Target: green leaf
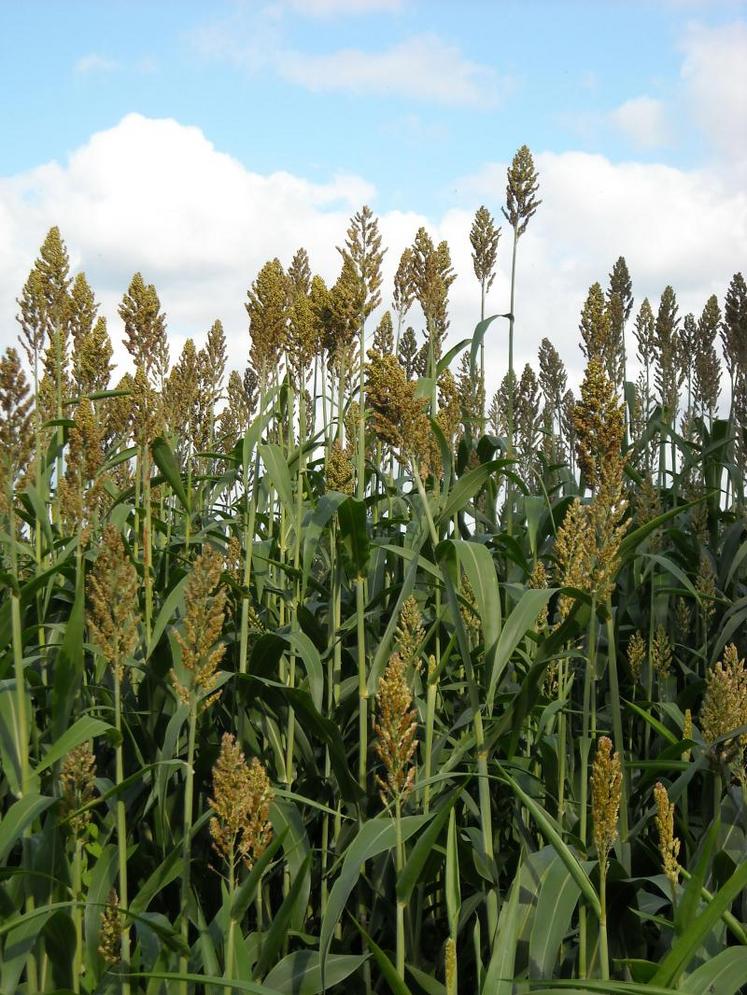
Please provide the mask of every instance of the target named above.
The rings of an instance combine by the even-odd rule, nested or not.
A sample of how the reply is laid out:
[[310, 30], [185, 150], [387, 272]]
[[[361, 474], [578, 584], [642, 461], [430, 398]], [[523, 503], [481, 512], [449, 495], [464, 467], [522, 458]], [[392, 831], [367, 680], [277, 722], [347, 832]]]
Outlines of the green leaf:
[[53, 547], [54, 539], [48, 512], [43, 500], [37, 489], [33, 484], [29, 484], [26, 488], [25, 492], [32, 507], [36, 520], [39, 524], [49, 548]]
[[55, 799], [37, 794], [27, 794], [12, 805], [6, 812], [0, 821], [0, 866], [4, 862], [18, 840], [38, 816], [54, 803]]
[[68, 910], [59, 909], [49, 918], [40, 932], [44, 939], [44, 948], [51, 962], [54, 984], [60, 987], [72, 986], [72, 975], [73, 957], [76, 941], [75, 926]]
[[451, 364], [454, 358], [472, 342], [469, 338], [465, 338], [457, 343], [446, 352], [437, 363], [437, 375], [440, 376]]
[[310, 883], [308, 875], [301, 873], [310, 850], [309, 840], [302, 818], [296, 805], [289, 801], [276, 798], [270, 807], [270, 819], [274, 832], [283, 836], [283, 850], [292, 880], [300, 879], [303, 883], [302, 891], [303, 899], [294, 909], [291, 921], [291, 929], [302, 930], [305, 920], [305, 914], [310, 892]]
[[72, 750], [81, 744], [104, 734], [114, 727], [108, 723], [90, 716], [84, 716], [78, 720], [57, 740], [48, 748], [43, 758], [35, 769], [35, 773], [39, 774], [67, 755]]
[[[326, 961], [335, 927], [341, 916], [347, 901], [359, 877], [363, 864], [381, 853], [392, 850], [396, 843], [396, 829], [395, 822], [392, 818], [377, 817], [363, 824], [355, 838], [347, 848], [340, 873], [330, 893], [326, 911], [321, 924], [319, 946], [321, 961], [322, 977], [326, 984]], [[407, 840], [431, 819], [432, 815], [425, 816], [407, 816], [401, 819], [401, 830], [403, 843]]]
[[201, 987], [206, 986], [215, 986], [225, 991], [237, 991], [249, 993], [249, 995], [284, 995], [276, 989], [257, 983], [235, 979], [228, 981], [218, 976], [184, 973], [168, 972], [152, 970], [147, 972], [125, 974], [121, 977], [133, 979], [151, 979], [172, 982], [191, 982]]
[[285, 454], [282, 448], [276, 444], [267, 443], [259, 446], [260, 456], [267, 470], [267, 476], [277, 492], [280, 499], [289, 514], [293, 514], [294, 508], [293, 491], [289, 469]]
[[[129, 903], [129, 912], [133, 915], [144, 915], [153, 899], [166, 887], [181, 875], [181, 861], [183, 853], [183, 843], [180, 839], [179, 844], [173, 846], [165, 858], [138, 889], [137, 893]], [[207, 810], [192, 825], [190, 835], [192, 839], [205, 827], [212, 815], [212, 810]]]
[[440, 561], [447, 549], [452, 548], [474, 592], [482, 629], [485, 648], [485, 665], [488, 672], [495, 669], [501, 633], [501, 609], [497, 575], [491, 552], [487, 547], [478, 543], [456, 540], [447, 540], [437, 546], [436, 555]]
[[[287, 956], [274, 967], [264, 980], [284, 995], [319, 995], [322, 991], [320, 959], [318, 951], [308, 950], [297, 950]], [[327, 986], [331, 987], [341, 983], [357, 970], [369, 959], [369, 955], [351, 955], [331, 954], [327, 960]]]
[[507, 472], [506, 468], [512, 464], [513, 460], [501, 459], [495, 459], [482, 464], [470, 470], [461, 477], [450, 491], [438, 517], [437, 526], [447, 524], [457, 512], [465, 510], [471, 500], [491, 477], [501, 471], [521, 486], [513, 474]]
[[[305, 908], [308, 891], [305, 896], [302, 891], [307, 878], [312, 854], [308, 853], [304, 859], [299, 871], [293, 876], [290, 888], [279, 909], [273, 915], [270, 927], [263, 937], [260, 958], [257, 970], [260, 975], [264, 976], [275, 961], [287, 938], [292, 916], [297, 920], [305, 917]], [[297, 909], [299, 902], [303, 903], [301, 908]]]
[[401, 902], [408, 903], [415, 887], [419, 880], [422, 869], [431, 853], [456, 802], [463, 790], [460, 786], [449, 796], [441, 807], [437, 810], [430, 823], [418, 839], [411, 851], [403, 869], [399, 875], [397, 883], [397, 897]]
[[555, 822], [538, 802], [526, 793], [504, 768], [499, 765], [500, 775], [512, 789], [522, 803], [528, 810], [534, 819], [548, 843], [553, 846], [597, 916], [601, 915], [601, 908], [597, 894], [589, 878], [575, 854], [564, 841]]
[[300, 628], [284, 633], [276, 633], [279, 637], [285, 641], [303, 661], [309, 682], [309, 689], [313, 703], [318, 712], [321, 712], [323, 707], [324, 677], [322, 665], [319, 653], [309, 637]]
[[648, 711], [642, 708], [635, 703], [623, 699], [623, 704], [640, 717], [656, 731], [660, 735], [671, 744], [677, 744], [679, 741], [678, 737], [668, 729]]
[[308, 584], [312, 566], [322, 534], [336, 513], [340, 505], [347, 499], [346, 495], [336, 492], [328, 492], [319, 498], [310, 516], [307, 517], [303, 524], [302, 568], [303, 572], [303, 591], [305, 591]]
[[235, 891], [230, 910], [231, 918], [238, 922], [242, 919], [247, 910], [254, 900], [262, 877], [278, 850], [283, 844], [287, 829], [278, 834], [274, 835], [269, 845], [251, 867], [250, 872]]
[[674, 920], [676, 934], [681, 935], [696, 915], [700, 904], [702, 888], [704, 887], [713, 852], [720, 829], [720, 824], [717, 818], [709, 827], [702, 841], [700, 852], [694, 871], [689, 875], [683, 890], [682, 898], [676, 903]]
[[167, 625], [172, 618], [183, 597], [185, 588], [189, 578], [188, 574], [181, 578], [169, 593], [161, 606], [152, 631], [146, 659], [150, 657], [155, 649]]
[[520, 875], [517, 872], [507, 899], [503, 904], [499, 917], [496, 934], [492, 939], [492, 953], [482, 986], [482, 995], [512, 995], [514, 988], [515, 959], [516, 955], [518, 924], [517, 912], [520, 889]]
[[174, 453], [166, 440], [159, 436], [151, 444], [151, 452], [155, 463], [163, 476], [186, 511], [190, 512], [190, 503], [182, 481], [180, 469]]
[[510, 313], [492, 315], [483, 319], [476, 325], [472, 338], [470, 356], [470, 368], [473, 382], [477, 371], [477, 358], [486, 333], [490, 325], [498, 318], [511, 318]]
[[556, 589], [526, 590], [507, 619], [501, 631], [492, 667], [487, 695], [487, 710], [492, 711], [495, 695], [499, 682], [509, 663], [513, 653], [529, 629], [532, 628], [540, 611], [545, 607]]
[[653, 980], [655, 984], [670, 985], [674, 984], [698, 950], [704, 940], [724, 911], [728, 910], [734, 900], [747, 885], [747, 862], [740, 865], [717, 893], [701, 914], [690, 923], [673, 945], [663, 960]]
[[556, 855], [542, 876], [529, 943], [529, 976], [536, 980], [551, 977], [556, 966], [559, 948], [570, 927], [572, 917], [580, 896], [580, 888], [561, 859]]
[[356, 926], [364, 939], [366, 944], [371, 950], [383, 977], [388, 985], [392, 995], [412, 995], [411, 991], [404, 981], [400, 978], [394, 965], [386, 954], [372, 939], [362, 926], [354, 919]]
[[459, 916], [461, 908], [461, 896], [456, 818], [453, 806], [449, 807], [449, 823], [447, 839], [446, 860], [445, 892], [449, 930], [452, 937], [457, 937]]
[[634, 555], [637, 547], [640, 543], [663, 524], [697, 504], [702, 499], [698, 499], [670, 509], [627, 534], [621, 543], [619, 555], [622, 562]]
[[51, 699], [51, 733], [53, 740], [61, 737], [66, 730], [79, 684], [82, 679], [84, 662], [84, 604], [85, 600], [84, 587], [84, 569], [82, 564], [77, 572], [75, 598], [70, 615], [66, 623], [62, 643], [55, 659], [54, 675]]
[[284, 688], [281, 693], [292, 706], [296, 714], [296, 718], [303, 727], [310, 730], [328, 747], [331, 765], [343, 800], [355, 803], [361, 798], [362, 791], [348, 764], [344, 741], [335, 722], [323, 716], [316, 708], [308, 692], [297, 688]]
[[736, 995], [741, 991], [747, 977], [747, 947], [732, 947], [721, 952], [699, 967], [680, 984], [679, 990], [694, 995]]
[[366, 510], [364, 501], [350, 497], [339, 505], [337, 511], [340, 537], [344, 556], [351, 576], [361, 578], [365, 577], [370, 554], [370, 547], [366, 524]]
[[643, 555], [642, 558], [649, 559], [656, 563], [677, 579], [693, 598], [699, 599], [699, 594], [689, 579], [680, 568], [668, 557], [661, 554], [648, 553]]

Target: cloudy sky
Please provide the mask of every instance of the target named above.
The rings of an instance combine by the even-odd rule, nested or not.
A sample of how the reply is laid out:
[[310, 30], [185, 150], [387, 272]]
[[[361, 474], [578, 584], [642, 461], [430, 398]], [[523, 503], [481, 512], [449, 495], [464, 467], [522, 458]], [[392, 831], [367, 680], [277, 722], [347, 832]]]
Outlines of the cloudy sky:
[[[0, 346], [16, 338], [15, 301], [48, 227], [59, 224], [75, 269], [84, 269], [99, 298], [122, 364], [117, 303], [136, 269], [156, 285], [169, 320], [174, 353], [188, 335], [200, 340], [216, 316], [225, 322], [234, 367], [244, 366], [248, 348], [244, 295], [262, 262], [276, 255], [286, 264], [299, 244], [307, 246], [314, 269], [334, 281], [348, 217], [365, 202], [377, 213], [387, 247], [385, 304], [400, 252], [424, 223], [435, 239], [448, 238], [458, 279], [451, 293], [452, 338], [470, 335], [480, 308], [468, 237], [473, 212], [483, 202], [499, 219], [507, 165], [517, 147], [526, 142], [536, 156], [543, 202], [520, 244], [517, 307], [518, 361], [531, 361], [543, 336], [551, 337], [576, 376], [582, 364], [577, 345], [578, 314], [589, 284], [606, 276], [620, 253], [628, 260], [636, 299], [657, 298], [668, 282], [676, 288], [682, 313], [700, 310], [711, 292], [722, 296], [733, 272], [747, 268], [747, 3], [739, 0], [575, 0], [225, 0], [221, 2], [0, 0]], [[510, 240], [504, 235], [489, 310], [506, 311]], [[488, 347], [492, 385], [505, 373], [505, 329], [495, 326]]]

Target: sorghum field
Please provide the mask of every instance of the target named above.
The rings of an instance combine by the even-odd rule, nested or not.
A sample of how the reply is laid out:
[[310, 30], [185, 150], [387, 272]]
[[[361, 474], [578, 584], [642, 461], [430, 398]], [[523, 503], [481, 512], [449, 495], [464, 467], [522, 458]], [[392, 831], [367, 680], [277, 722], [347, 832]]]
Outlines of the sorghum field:
[[[634, 299], [635, 279], [622, 256], [588, 291], [578, 326], [586, 373], [575, 395], [558, 351], [544, 338], [535, 368], [513, 369], [514, 328], [521, 329], [522, 241], [543, 193], [530, 151], [522, 146], [509, 168], [501, 225], [481, 206], [472, 227], [476, 328], [447, 351], [450, 250], [420, 229], [399, 262], [391, 301], [383, 299], [378, 221], [365, 206], [341, 235], [339, 278], [328, 288], [300, 248], [286, 269], [276, 258], [261, 268], [246, 294], [248, 365], [229, 373], [222, 324], [172, 358], [157, 289], [135, 274], [119, 307], [134, 373], [112, 380], [110, 336], [84, 273], [72, 274], [61, 233], [52, 228], [18, 298], [19, 345], [0, 360], [0, 989], [5, 993], [73, 992], [457, 995], [568, 992], [735, 995], [747, 979], [747, 514], [747, 287], [740, 273], [697, 314], [681, 315], [671, 286], [655, 301]], [[511, 297], [485, 316], [498, 251], [513, 258]], [[484, 341], [505, 344], [505, 377], [492, 400], [484, 390]]]

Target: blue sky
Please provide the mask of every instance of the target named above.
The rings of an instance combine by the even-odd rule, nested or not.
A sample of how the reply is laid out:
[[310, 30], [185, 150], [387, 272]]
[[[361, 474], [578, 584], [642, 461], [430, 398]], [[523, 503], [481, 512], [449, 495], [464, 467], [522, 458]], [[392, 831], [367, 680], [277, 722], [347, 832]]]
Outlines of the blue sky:
[[[121, 336], [116, 305], [136, 268], [157, 285], [177, 348], [189, 334], [199, 339], [217, 316], [225, 323], [235, 366], [244, 364], [247, 346], [244, 294], [262, 263], [275, 254], [286, 264], [300, 243], [310, 249], [312, 268], [334, 281], [348, 218], [366, 201], [378, 213], [387, 246], [384, 295], [400, 254], [421, 224], [448, 241], [458, 278], [451, 292], [452, 330], [460, 337], [471, 333], [478, 301], [467, 238], [474, 209], [485, 202], [500, 221], [507, 164], [518, 145], [528, 143], [538, 162], [543, 203], [522, 242], [519, 275], [519, 361], [533, 361], [541, 338], [550, 335], [573, 372], [578, 372], [577, 317], [590, 283], [604, 280], [618, 254], [626, 255], [638, 301], [674, 284], [683, 311], [700, 309], [710, 292], [721, 294], [747, 257], [747, 6], [742, 0], [660, 0], [656, 2], [533, 0], [225, 0], [221, 2], [0, 0], [0, 306], [0, 346], [15, 337], [15, 299], [49, 225], [60, 224], [75, 268], [85, 269], [97, 293], [117, 348]], [[509, 254], [503, 248], [489, 306], [505, 311]], [[492, 377], [501, 378], [504, 350], [497, 330], [488, 348]]]
[[[492, 158], [505, 159], [523, 141], [536, 150], [601, 152], [614, 159], [660, 160], [687, 167], [708, 156], [696, 130], [680, 119], [660, 146], [642, 143], [608, 119], [617, 107], [643, 94], [678, 106], [683, 39], [692, 20], [711, 26], [730, 22], [745, 5], [668, 2], [490, 2], [482, 0], [380, 3], [358, 14], [324, 13], [318, 0], [304, 4], [157, 2], [4, 2], [0, 3], [0, 78], [5, 98], [0, 105], [0, 133], [13, 137], [0, 150], [0, 173], [8, 175], [67, 154], [96, 131], [112, 126], [129, 111], [198, 125], [215, 145], [261, 172], [286, 169], [318, 180], [341, 170], [374, 178], [381, 209], [436, 210], [460, 201], [454, 179]], [[474, 94], [431, 97], [401, 85], [388, 93], [374, 83], [345, 90], [325, 86], [321, 66], [319, 90], [292, 80], [268, 52], [274, 48], [303, 59], [348, 49], [371, 54], [392, 51], [415, 40], [447, 48]], [[451, 65], [448, 57], [442, 63], [447, 78]]]

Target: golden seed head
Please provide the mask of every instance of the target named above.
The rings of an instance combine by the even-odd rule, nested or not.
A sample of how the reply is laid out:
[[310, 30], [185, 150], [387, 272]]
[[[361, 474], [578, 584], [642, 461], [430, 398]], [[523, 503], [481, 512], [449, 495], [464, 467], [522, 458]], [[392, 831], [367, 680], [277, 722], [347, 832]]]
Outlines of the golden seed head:
[[[595, 547], [592, 523], [588, 505], [584, 505], [576, 497], [567, 511], [555, 539], [555, 553], [560, 584], [584, 591], [590, 590], [590, 584], [593, 573]], [[574, 602], [572, 597], [562, 594], [557, 605], [561, 619], [566, 618]]]
[[702, 553], [700, 557], [698, 572], [695, 585], [700, 599], [701, 613], [707, 626], [710, 622], [716, 610], [715, 598], [717, 593], [716, 582], [716, 576], [710, 558]]
[[0, 359], [0, 513], [7, 513], [16, 478], [25, 468], [33, 446], [31, 402], [29, 388], [17, 351], [10, 346]]
[[386, 806], [388, 799], [403, 801], [412, 789], [416, 772], [412, 759], [417, 747], [417, 712], [412, 706], [413, 696], [406, 677], [404, 660], [395, 652], [390, 658], [384, 673], [379, 682], [377, 701], [379, 721], [373, 725], [378, 738], [374, 747], [385, 769], [385, 778], [377, 777], [381, 798]]
[[124, 664], [137, 647], [140, 616], [137, 603], [139, 586], [137, 572], [126, 552], [119, 529], [110, 524], [105, 528], [95, 563], [88, 579], [89, 612], [87, 617], [92, 641], [113, 669], [117, 679], [121, 681], [124, 675]]
[[494, 280], [498, 245], [501, 233], [500, 227], [496, 228], [494, 220], [487, 207], [483, 205], [477, 209], [470, 232], [473, 267], [476, 277], [486, 291], [490, 290]]
[[[460, 388], [450, 370], [446, 368], [438, 379], [438, 409], [436, 420], [446, 439], [451, 444], [459, 434], [462, 415], [462, 407], [460, 397]], [[476, 392], [481, 395], [479, 385], [476, 385]], [[479, 400], [480, 412], [482, 409], [482, 399]]]
[[658, 625], [655, 631], [652, 643], [652, 664], [660, 679], [664, 679], [669, 676], [671, 670], [672, 658], [672, 646], [670, 638], [666, 630], [663, 625]]
[[[90, 741], [75, 747], [65, 758], [60, 769], [60, 784], [63, 800], [62, 807], [63, 817], [66, 817], [89, 803], [94, 798], [96, 769], [95, 759]], [[69, 818], [67, 822], [71, 835], [75, 838], [82, 838], [91, 819], [90, 809]]]
[[241, 583], [243, 578], [243, 554], [241, 542], [237, 536], [233, 535], [229, 539], [226, 551], [226, 570], [236, 583]]
[[[693, 726], [691, 709], [687, 708], [684, 714], [682, 736], [683, 740], [692, 740], [693, 736]], [[689, 760], [691, 751], [688, 748], [682, 755], [682, 760]]]
[[420, 652], [425, 636], [425, 631], [422, 624], [422, 616], [415, 597], [411, 596], [404, 601], [400, 614], [399, 623], [395, 633], [395, 637], [399, 653], [402, 658], [406, 668], [420, 669]]
[[592, 812], [594, 827], [594, 840], [601, 864], [606, 868], [608, 855], [617, 837], [617, 830], [622, 784], [622, 768], [618, 752], [613, 753], [613, 746], [609, 737], [603, 736], [599, 740], [592, 770]]
[[213, 796], [208, 802], [215, 814], [209, 826], [214, 848], [231, 866], [238, 857], [249, 867], [262, 855], [272, 838], [272, 827], [268, 817], [274, 794], [266, 770], [255, 756], [249, 764], [233, 735], [225, 732], [222, 737], [220, 754], [212, 770]]
[[517, 236], [521, 236], [525, 231], [529, 221], [542, 201], [535, 198], [539, 187], [537, 174], [531, 152], [527, 146], [523, 145], [517, 151], [507, 172], [506, 207], [502, 209], [504, 216], [515, 229]]
[[456, 944], [453, 937], [449, 937], [446, 941], [444, 954], [445, 982], [447, 992], [455, 991], [456, 977]]
[[[532, 571], [529, 577], [528, 585], [530, 589], [539, 590], [548, 588], [548, 574], [544, 562], [538, 558], [534, 564]], [[546, 629], [548, 622], [548, 609], [546, 604], [539, 612], [535, 621], [535, 625], [537, 629]]]
[[326, 469], [326, 486], [327, 490], [337, 491], [343, 494], [353, 495], [354, 487], [354, 475], [352, 462], [347, 451], [340, 444], [336, 438], [329, 451]]
[[680, 841], [674, 834], [674, 817], [675, 805], [670, 802], [666, 788], [658, 781], [654, 789], [654, 793], [657, 809], [656, 822], [660, 852], [664, 873], [671, 882], [673, 886], [677, 884], [679, 876], [678, 856], [680, 851]]
[[480, 632], [481, 624], [475, 592], [466, 574], [462, 579], [462, 588], [460, 601], [459, 605], [462, 622], [469, 633], [476, 634]]
[[630, 670], [633, 681], [637, 682], [640, 680], [643, 664], [646, 658], [646, 645], [640, 630], [637, 630], [630, 639], [627, 648], [627, 657]]
[[124, 344], [133, 358], [135, 365], [142, 368], [147, 376], [153, 372], [164, 377], [168, 367], [168, 344], [166, 328], [166, 316], [161, 310], [161, 305], [154, 284], [146, 284], [141, 274], [135, 273], [118, 309], [119, 314], [124, 324], [126, 337]]
[[113, 966], [119, 963], [121, 959], [122, 936], [124, 931], [119, 906], [119, 899], [116, 891], [112, 889], [109, 894], [106, 906], [102, 912], [100, 922], [100, 930], [98, 951], [109, 966]]
[[[706, 676], [706, 690], [700, 716], [700, 726], [705, 740], [710, 743], [747, 724], [747, 670], [744, 659], [739, 659], [735, 644], [731, 643], [725, 648], [722, 661], [717, 662]], [[747, 734], [743, 733], [736, 739], [729, 738], [718, 745], [719, 757], [726, 761], [738, 761], [742, 751], [747, 745]]]
[[610, 460], [620, 461], [622, 444], [624, 436], [624, 420], [622, 406], [618, 403], [614, 385], [607, 375], [601, 360], [592, 357], [587, 365], [581, 388], [581, 396], [574, 409], [573, 415], [578, 463], [583, 473], [587, 486], [594, 490], [598, 487], [603, 470], [608, 466]]
[[677, 630], [681, 635], [683, 639], [689, 636], [692, 626], [692, 613], [689, 603], [682, 597], [678, 597], [675, 606], [675, 617]]
[[102, 509], [105, 493], [102, 479], [97, 477], [97, 473], [104, 460], [104, 453], [101, 436], [91, 401], [84, 397], [79, 401], [69, 435], [65, 475], [60, 484], [60, 505], [63, 519], [71, 529], [79, 529], [86, 525], [90, 525]]
[[[177, 696], [184, 704], [190, 703], [193, 695], [203, 699], [214, 687], [217, 679], [216, 670], [225, 652], [225, 644], [218, 643], [223, 627], [227, 592], [224, 585], [220, 583], [223, 561], [219, 553], [207, 545], [194, 562], [185, 590], [185, 603], [186, 609], [183, 622], [183, 633], [176, 632], [176, 639], [182, 650], [182, 666], [187, 672], [187, 685], [182, 684], [173, 670], [171, 675]], [[206, 699], [205, 708], [215, 700], [217, 696]]]
[[143, 367], [138, 367], [133, 381], [131, 399], [132, 406], [131, 413], [134, 437], [136, 444], [145, 447], [164, 431], [164, 398], [150, 385]]
[[411, 460], [423, 476], [440, 473], [440, 458], [437, 445], [427, 413], [427, 399], [417, 396], [417, 383], [408, 379], [399, 360], [394, 355], [382, 355], [371, 349], [368, 353], [366, 396], [366, 402], [373, 430], [380, 440], [399, 453], [404, 461]]

